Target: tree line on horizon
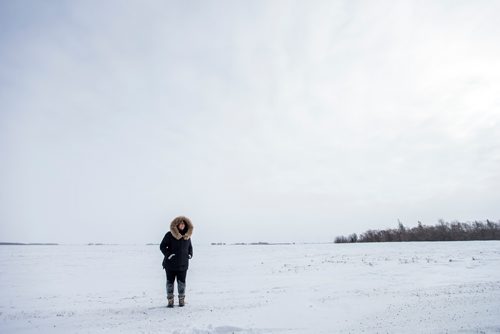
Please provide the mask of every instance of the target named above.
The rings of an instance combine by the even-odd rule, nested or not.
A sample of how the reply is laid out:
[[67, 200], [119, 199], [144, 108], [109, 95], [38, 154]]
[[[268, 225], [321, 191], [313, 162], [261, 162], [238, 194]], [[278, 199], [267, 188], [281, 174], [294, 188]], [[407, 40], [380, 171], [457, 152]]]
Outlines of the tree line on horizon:
[[454, 221], [450, 223], [440, 219], [437, 224], [432, 226], [424, 225], [419, 221], [417, 226], [412, 228], [405, 227], [399, 220], [397, 229], [375, 230], [369, 230], [359, 235], [355, 233], [347, 236], [339, 236], [335, 238], [334, 243], [381, 242], [427, 241], [456, 241], [479, 240], [500, 240], [500, 221], [496, 223], [489, 220], [463, 223], [464, 222]]

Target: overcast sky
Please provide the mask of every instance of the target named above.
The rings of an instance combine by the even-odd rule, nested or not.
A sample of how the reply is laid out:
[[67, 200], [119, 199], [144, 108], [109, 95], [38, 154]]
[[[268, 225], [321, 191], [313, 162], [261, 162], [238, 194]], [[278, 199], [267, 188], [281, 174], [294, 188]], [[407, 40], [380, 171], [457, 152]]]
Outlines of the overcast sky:
[[96, 242], [127, 243], [159, 242], [175, 215], [186, 215], [194, 221], [194, 242], [281, 241], [331, 241], [337, 235], [396, 226], [398, 218], [406, 225], [434, 224], [439, 220], [500, 220], [500, 1], [493, 1], [169, 1], [32, 1], [0, 1], [0, 241], [77, 243]]

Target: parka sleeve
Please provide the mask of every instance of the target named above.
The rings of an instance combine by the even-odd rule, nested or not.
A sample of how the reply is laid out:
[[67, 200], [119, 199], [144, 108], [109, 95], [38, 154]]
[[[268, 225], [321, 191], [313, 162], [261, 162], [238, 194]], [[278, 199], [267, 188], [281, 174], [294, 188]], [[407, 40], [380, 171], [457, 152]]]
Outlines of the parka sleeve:
[[160, 249], [164, 256], [167, 256], [168, 251], [166, 250], [169, 248], [167, 234], [166, 234], [162, 240], [160, 244]]
[[192, 258], [193, 254], [193, 249], [191, 241], [191, 239], [189, 239], [189, 246], [188, 253], [190, 258]]

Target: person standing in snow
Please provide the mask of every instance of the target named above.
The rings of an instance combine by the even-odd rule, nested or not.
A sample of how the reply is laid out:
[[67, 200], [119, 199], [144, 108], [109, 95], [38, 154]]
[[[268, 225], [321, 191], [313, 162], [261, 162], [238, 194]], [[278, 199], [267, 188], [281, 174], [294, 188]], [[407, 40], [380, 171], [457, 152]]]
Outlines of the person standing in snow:
[[189, 218], [182, 216], [174, 218], [170, 225], [170, 231], [167, 232], [160, 244], [160, 249], [164, 256], [162, 264], [166, 272], [167, 283], [166, 283], [168, 307], [174, 307], [174, 281], [177, 280], [177, 284], [179, 304], [182, 308], [185, 304], [186, 276], [190, 260], [193, 255], [193, 249], [191, 241], [191, 237], [194, 228]]

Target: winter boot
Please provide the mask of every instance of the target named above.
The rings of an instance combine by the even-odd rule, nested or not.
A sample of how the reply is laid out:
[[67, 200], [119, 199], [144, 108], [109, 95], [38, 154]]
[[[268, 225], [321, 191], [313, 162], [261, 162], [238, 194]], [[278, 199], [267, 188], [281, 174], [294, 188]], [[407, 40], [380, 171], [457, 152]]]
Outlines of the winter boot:
[[174, 307], [174, 298], [173, 296], [169, 296], [167, 297], [168, 303], [167, 307], [172, 308]]
[[179, 295], [179, 306], [182, 307], [185, 305], [185, 297], [184, 295], [180, 296], [182, 295]]

